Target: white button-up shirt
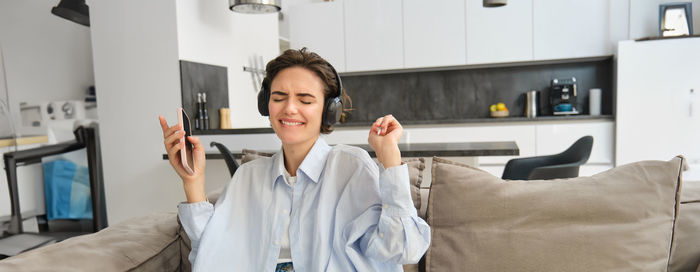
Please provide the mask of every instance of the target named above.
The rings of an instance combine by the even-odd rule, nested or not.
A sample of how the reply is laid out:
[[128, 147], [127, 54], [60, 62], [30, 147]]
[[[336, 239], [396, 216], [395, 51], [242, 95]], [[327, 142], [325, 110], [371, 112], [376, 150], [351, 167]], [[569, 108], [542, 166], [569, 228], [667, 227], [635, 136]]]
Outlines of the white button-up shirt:
[[430, 229], [426, 222], [419, 218], [411, 200], [408, 170], [406, 164], [386, 169], [374, 163], [366, 151], [356, 147], [341, 145], [330, 147], [320, 136], [296, 172], [297, 180], [295, 186], [289, 186], [282, 177], [285, 172], [282, 150], [270, 158], [261, 158], [245, 164], [239, 168], [215, 205], [205, 202], [178, 205], [180, 220], [192, 243], [192, 250], [189, 257], [195, 271], [274, 271], [280, 252], [280, 242], [285, 235], [287, 219], [291, 217], [289, 231], [291, 257], [295, 271], [402, 271], [401, 263], [417, 263], [430, 244]]

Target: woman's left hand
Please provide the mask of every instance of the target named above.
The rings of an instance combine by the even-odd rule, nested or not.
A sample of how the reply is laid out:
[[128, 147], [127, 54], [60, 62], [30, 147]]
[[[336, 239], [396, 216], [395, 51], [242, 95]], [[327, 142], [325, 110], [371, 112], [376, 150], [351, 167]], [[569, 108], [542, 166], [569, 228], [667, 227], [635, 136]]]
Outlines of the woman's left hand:
[[398, 147], [398, 143], [403, 133], [403, 129], [399, 122], [390, 114], [379, 118], [373, 123], [370, 129], [368, 140], [369, 144], [375, 152], [380, 163], [386, 168], [399, 165], [401, 164], [401, 155]]

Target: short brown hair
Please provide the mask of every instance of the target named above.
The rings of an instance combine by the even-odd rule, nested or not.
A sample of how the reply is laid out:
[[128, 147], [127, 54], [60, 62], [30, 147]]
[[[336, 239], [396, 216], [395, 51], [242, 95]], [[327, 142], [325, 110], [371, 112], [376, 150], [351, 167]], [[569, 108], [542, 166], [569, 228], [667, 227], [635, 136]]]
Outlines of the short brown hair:
[[[317, 54], [308, 50], [305, 47], [299, 50], [293, 49], [289, 49], [285, 51], [279, 56], [267, 63], [266, 68], [266, 75], [262, 84], [269, 87], [277, 74], [284, 69], [292, 67], [300, 67], [305, 68], [313, 72], [320, 78], [324, 85], [324, 112], [325, 110], [325, 103], [329, 97], [336, 97], [340, 90], [331, 64]], [[341, 99], [343, 111], [340, 122], [344, 122], [347, 114], [349, 113], [352, 102], [349, 96], [343, 90]], [[322, 123], [321, 128], [321, 133], [327, 134], [333, 131], [333, 127]]]

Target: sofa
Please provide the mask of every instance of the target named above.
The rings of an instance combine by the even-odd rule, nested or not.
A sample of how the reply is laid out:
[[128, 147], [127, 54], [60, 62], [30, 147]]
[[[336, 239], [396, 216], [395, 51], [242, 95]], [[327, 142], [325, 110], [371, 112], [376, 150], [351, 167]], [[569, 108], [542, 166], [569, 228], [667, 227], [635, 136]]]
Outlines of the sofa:
[[[646, 161], [620, 166], [593, 176], [567, 179], [522, 181], [501, 179], [472, 166], [442, 158], [433, 158], [428, 168], [423, 158], [405, 160], [409, 168], [414, 203], [431, 227], [432, 244], [419, 264], [404, 266], [405, 271], [691, 271], [700, 272], [700, 182], [682, 182], [683, 157], [677, 157], [667, 161]], [[0, 261], [0, 271], [190, 271], [189, 254], [189, 239], [180, 225], [176, 213], [159, 213], [130, 220], [107, 228], [97, 233], [72, 238]], [[426, 170], [430, 171], [430, 184], [422, 184]], [[217, 195], [211, 192], [208, 199], [215, 203]], [[260, 155], [250, 152], [248, 160]]]

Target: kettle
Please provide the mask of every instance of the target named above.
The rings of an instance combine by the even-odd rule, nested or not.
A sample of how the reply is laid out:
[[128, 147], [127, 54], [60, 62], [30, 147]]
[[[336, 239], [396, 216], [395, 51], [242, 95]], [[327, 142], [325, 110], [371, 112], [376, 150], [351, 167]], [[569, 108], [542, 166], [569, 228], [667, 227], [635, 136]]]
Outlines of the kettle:
[[526, 92], [526, 99], [525, 116], [528, 118], [536, 118], [538, 114], [538, 109], [539, 91], [535, 90], [531, 90], [531, 91]]

